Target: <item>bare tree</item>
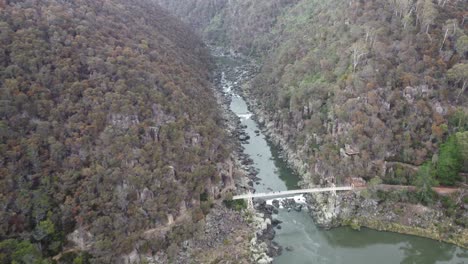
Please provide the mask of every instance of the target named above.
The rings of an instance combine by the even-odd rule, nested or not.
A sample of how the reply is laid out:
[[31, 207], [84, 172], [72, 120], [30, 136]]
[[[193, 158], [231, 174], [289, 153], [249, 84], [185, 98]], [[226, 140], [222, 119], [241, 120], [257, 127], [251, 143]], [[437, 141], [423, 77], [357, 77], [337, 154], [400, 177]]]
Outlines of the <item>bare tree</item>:
[[425, 28], [425, 32], [428, 36], [431, 41], [432, 39], [429, 34], [429, 29], [430, 27], [434, 22], [438, 14], [436, 9], [432, 1], [433, 0], [418, 0], [416, 7], [417, 7], [417, 16], [422, 28]]
[[411, 10], [413, 5], [413, 1], [411, 0], [393, 0], [392, 3], [393, 1], [395, 15], [401, 18], [408, 14]]
[[361, 42], [357, 42], [352, 45], [351, 49], [352, 57], [353, 71], [354, 73], [357, 67], [360, 63], [362, 58], [363, 57], [368, 54], [367, 47], [366, 49], [366, 44]]
[[449, 70], [448, 69], [447, 75], [448, 79], [458, 84], [461, 84], [461, 91], [458, 93], [457, 98], [457, 102], [461, 94], [463, 94], [468, 84], [468, 64], [464, 63], [458, 63]]
[[447, 20], [444, 27], [445, 29], [444, 37], [441, 45], [440, 50], [442, 50], [448, 36], [454, 36], [457, 32], [458, 27], [457, 24], [457, 20], [455, 19], [449, 19], [451, 20]]

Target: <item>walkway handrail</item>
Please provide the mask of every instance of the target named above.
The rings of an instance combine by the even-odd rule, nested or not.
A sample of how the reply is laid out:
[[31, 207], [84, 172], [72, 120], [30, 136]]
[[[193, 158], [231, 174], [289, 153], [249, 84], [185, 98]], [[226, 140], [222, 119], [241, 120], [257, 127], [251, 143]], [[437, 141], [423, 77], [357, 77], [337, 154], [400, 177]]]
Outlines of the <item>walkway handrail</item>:
[[233, 196], [233, 200], [245, 199], [254, 198], [264, 198], [269, 197], [286, 196], [298, 194], [313, 193], [323, 192], [334, 191], [346, 191], [353, 190], [353, 186], [344, 186], [342, 187], [330, 187], [320, 188], [306, 189], [292, 190], [275, 192], [265, 193], [255, 193], [245, 194]]

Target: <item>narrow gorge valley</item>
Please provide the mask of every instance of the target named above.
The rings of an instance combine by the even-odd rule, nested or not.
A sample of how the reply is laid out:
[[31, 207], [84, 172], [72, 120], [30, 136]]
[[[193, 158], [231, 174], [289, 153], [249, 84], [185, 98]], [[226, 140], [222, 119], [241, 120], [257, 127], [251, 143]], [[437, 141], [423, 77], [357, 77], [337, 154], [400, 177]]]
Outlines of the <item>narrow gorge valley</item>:
[[[324, 230], [319, 226], [315, 225], [311, 215], [314, 210], [314, 203], [308, 205], [301, 194], [294, 197], [255, 201], [255, 207], [260, 213], [258, 222], [262, 223], [264, 219], [271, 224], [271, 228], [261, 229], [260, 238], [269, 237], [274, 238], [269, 251], [274, 258], [273, 263], [386, 263], [463, 263], [468, 257], [468, 250], [451, 245], [419, 237], [376, 231], [367, 228], [357, 231], [347, 227], [342, 227], [330, 230]], [[274, 143], [274, 137], [267, 127], [259, 125], [256, 115], [251, 111], [252, 107], [246, 100], [241, 88], [255, 68], [252, 64], [238, 56], [233, 56], [226, 52], [230, 55], [221, 55], [217, 52], [219, 69], [221, 73], [219, 88], [224, 94], [229, 108], [241, 121], [238, 127], [250, 139], [243, 141], [242, 153], [248, 156], [241, 160], [250, 161], [244, 168], [253, 187], [243, 186], [243, 193], [252, 188], [257, 192], [267, 192], [297, 189], [300, 184], [301, 177], [290, 168], [283, 155], [284, 151]], [[377, 219], [377, 207], [365, 208], [367, 213], [366, 217]], [[264, 264], [261, 254], [254, 254], [254, 260]], [[369, 199], [361, 202], [372, 204], [373, 200]], [[388, 216], [390, 212], [379, 212], [379, 214]], [[362, 201], [359, 197], [352, 197], [353, 200]], [[433, 221], [427, 218], [427, 222]]]
[[[0, 263], [76, 264], [107, 263], [286, 263], [468, 263], [468, 69], [468, 2], [464, 0], [71, 0], [0, 0]], [[236, 199], [239, 195], [348, 186], [352, 191], [333, 191], [250, 199]]]

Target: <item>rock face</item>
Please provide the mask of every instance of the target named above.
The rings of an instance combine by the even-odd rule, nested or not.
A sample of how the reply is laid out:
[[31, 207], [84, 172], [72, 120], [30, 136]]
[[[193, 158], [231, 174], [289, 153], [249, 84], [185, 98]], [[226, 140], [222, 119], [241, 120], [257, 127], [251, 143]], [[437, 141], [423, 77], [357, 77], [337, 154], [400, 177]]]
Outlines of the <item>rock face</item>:
[[[251, 247], [259, 247], [256, 243], [251, 244], [249, 240], [253, 229], [241, 213], [216, 204], [207, 216], [199, 229], [192, 238], [185, 240], [177, 250], [173, 256], [169, 256], [169, 253], [166, 251], [155, 254], [145, 254], [141, 251], [139, 255], [132, 254], [125, 256], [124, 260], [128, 263], [139, 263], [143, 259], [149, 263], [189, 263], [193, 262], [198, 263], [209, 263], [216, 259], [228, 262], [233, 262], [245, 264], [251, 263]], [[260, 248], [257, 251], [259, 259], [263, 259], [270, 260]], [[129, 260], [135, 260], [137, 256], [141, 260], [134, 262], [129, 262]]]
[[338, 196], [332, 194], [324, 193], [319, 193], [315, 194], [311, 194], [307, 199], [308, 203], [309, 213], [319, 227], [330, 229], [328, 228], [336, 227], [341, 224], [339, 217], [341, 212], [338, 204], [339, 200]]
[[[444, 241], [466, 247], [468, 242], [467, 237], [468, 232], [466, 228], [454, 223], [454, 218], [447, 217], [442, 213], [444, 209], [432, 209], [426, 208], [421, 210], [421, 207], [413, 204], [401, 203], [396, 207], [394, 202], [383, 199], [369, 198], [364, 198], [364, 194], [358, 193], [324, 193], [309, 194], [307, 198], [309, 213], [318, 226], [326, 229], [348, 224], [354, 228], [364, 226], [384, 231], [397, 232], [416, 235]], [[255, 114], [254, 118], [264, 126], [265, 132], [275, 143], [283, 148], [283, 156], [293, 168], [302, 175], [302, 187], [311, 189], [316, 184], [328, 186], [333, 186], [334, 178], [327, 176], [328, 172], [317, 164], [312, 168], [303, 161], [300, 154], [290, 148], [282, 131], [272, 122], [265, 122], [270, 119], [267, 114], [259, 108], [251, 107]], [[391, 171], [395, 168], [403, 167], [407, 171], [417, 172], [416, 166], [394, 162], [388, 162], [383, 165], [388, 167], [382, 171]], [[366, 182], [361, 177], [349, 177], [344, 184], [359, 187], [365, 186]], [[347, 157], [358, 155], [357, 150], [350, 145], [344, 148]], [[252, 100], [250, 96], [246, 96], [251, 106], [256, 105], [256, 101]], [[407, 216], [401, 218], [401, 208], [406, 208]], [[444, 223], [445, 231], [436, 227], [437, 223]], [[415, 215], [410, 213], [414, 208], [419, 213]], [[317, 175], [323, 175], [317, 179]], [[274, 201], [273, 205], [278, 204]]]
[[[466, 248], [468, 247], [468, 230], [457, 224], [453, 217], [448, 215], [442, 207], [429, 207], [419, 204], [413, 204], [405, 202], [397, 202], [379, 197], [373, 194], [357, 192], [340, 196], [337, 202], [340, 208], [337, 219], [340, 224], [348, 225], [356, 229], [363, 226], [383, 231], [388, 231], [416, 235], [447, 242]], [[466, 217], [468, 214], [466, 211], [460, 218]], [[393, 192], [389, 195], [397, 195], [399, 192]], [[401, 196], [406, 194], [404, 192], [400, 192]]]

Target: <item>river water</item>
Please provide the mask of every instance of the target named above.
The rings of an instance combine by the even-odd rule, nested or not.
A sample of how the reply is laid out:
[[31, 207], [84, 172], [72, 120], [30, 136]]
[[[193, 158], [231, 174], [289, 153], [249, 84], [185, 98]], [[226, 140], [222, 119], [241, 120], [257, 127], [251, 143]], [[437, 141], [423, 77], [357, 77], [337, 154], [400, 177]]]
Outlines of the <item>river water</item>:
[[[281, 256], [275, 258], [274, 263], [279, 264], [307, 264], [311, 263], [320, 264], [324, 263], [337, 264], [370, 264], [419, 263], [423, 264], [444, 263], [468, 264], [468, 251], [452, 245], [418, 237], [387, 232], [381, 232], [364, 228], [358, 231], [345, 227], [328, 230], [323, 230], [316, 227], [311, 218], [305, 211], [299, 212], [292, 210], [280, 209], [276, 218], [282, 221], [281, 228], [276, 230], [275, 241], [284, 248], [289, 247], [292, 251], [284, 250]], [[297, 189], [299, 178], [287, 165], [279, 151], [262, 132], [257, 136], [255, 131], [260, 129], [258, 124], [254, 121], [246, 103], [236, 92], [233, 86], [238, 85], [244, 78], [241, 73], [246, 72], [242, 68], [242, 62], [228, 57], [217, 58], [224, 69], [222, 83], [224, 91], [232, 96], [230, 107], [233, 112], [241, 118], [242, 124], [247, 126], [246, 131], [250, 137], [249, 143], [244, 145], [246, 154], [250, 155], [254, 162], [253, 166], [259, 170], [260, 184], [254, 186], [257, 192], [279, 191], [291, 189]], [[225, 74], [227, 71], [241, 74]]]

